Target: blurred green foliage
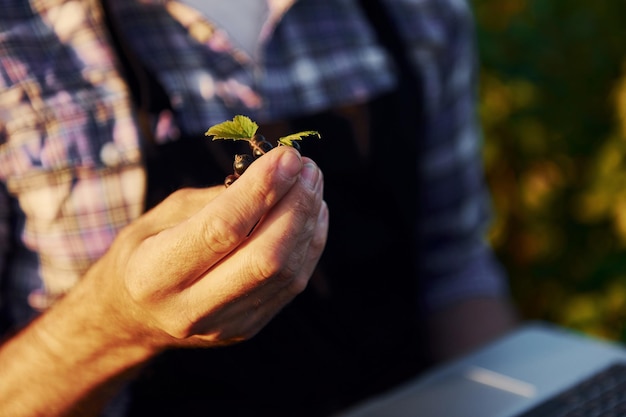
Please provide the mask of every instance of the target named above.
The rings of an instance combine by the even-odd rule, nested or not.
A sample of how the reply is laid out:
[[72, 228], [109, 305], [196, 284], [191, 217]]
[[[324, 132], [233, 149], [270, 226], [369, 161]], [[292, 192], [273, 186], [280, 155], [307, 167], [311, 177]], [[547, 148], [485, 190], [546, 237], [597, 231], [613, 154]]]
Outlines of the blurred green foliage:
[[485, 131], [485, 156], [487, 175], [492, 190], [496, 215], [490, 238], [509, 273], [514, 297], [524, 318], [549, 320], [565, 326], [610, 339], [626, 340], [626, 41], [626, 0], [473, 0], [481, 59], [480, 112]]

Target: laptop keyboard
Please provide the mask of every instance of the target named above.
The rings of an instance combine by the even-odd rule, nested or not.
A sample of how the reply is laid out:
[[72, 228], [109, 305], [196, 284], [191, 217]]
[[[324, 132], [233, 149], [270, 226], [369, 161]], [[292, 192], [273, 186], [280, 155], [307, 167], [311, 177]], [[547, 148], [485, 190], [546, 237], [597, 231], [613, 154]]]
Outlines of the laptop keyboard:
[[580, 383], [560, 394], [547, 400], [535, 407], [525, 412], [517, 417], [609, 417], [626, 416], [626, 363], [616, 363], [584, 380]]

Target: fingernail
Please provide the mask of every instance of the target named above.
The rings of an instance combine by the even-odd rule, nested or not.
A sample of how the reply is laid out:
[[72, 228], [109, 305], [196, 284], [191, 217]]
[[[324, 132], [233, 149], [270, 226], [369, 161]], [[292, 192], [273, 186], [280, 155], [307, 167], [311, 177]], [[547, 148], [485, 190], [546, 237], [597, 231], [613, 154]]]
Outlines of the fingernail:
[[301, 164], [301, 160], [296, 151], [287, 151], [283, 153], [279, 162], [279, 170], [287, 177], [294, 177], [300, 172], [302, 168]]
[[302, 169], [301, 176], [304, 185], [313, 190], [315, 189], [319, 176], [319, 170], [315, 164], [308, 162], [310, 163], [305, 163]]

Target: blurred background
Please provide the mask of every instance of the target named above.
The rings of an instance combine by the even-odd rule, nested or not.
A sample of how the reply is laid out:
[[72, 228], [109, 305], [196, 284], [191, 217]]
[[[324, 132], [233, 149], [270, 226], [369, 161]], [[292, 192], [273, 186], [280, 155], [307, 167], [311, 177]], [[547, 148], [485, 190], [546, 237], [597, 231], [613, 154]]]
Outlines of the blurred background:
[[485, 157], [487, 174], [493, 193], [493, 203], [496, 214], [490, 238], [509, 273], [516, 302], [525, 318], [547, 320], [605, 338], [626, 341], [626, 1], [618, 0], [472, 0], [477, 20], [481, 63], [480, 109], [485, 131]]

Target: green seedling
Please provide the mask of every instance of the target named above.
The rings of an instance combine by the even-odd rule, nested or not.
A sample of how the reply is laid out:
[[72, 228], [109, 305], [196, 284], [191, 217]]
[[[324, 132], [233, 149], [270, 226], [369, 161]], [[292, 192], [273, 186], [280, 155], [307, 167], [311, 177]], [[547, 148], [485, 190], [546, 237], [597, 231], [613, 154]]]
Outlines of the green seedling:
[[[212, 137], [212, 140], [242, 140], [247, 141], [252, 152], [252, 156], [246, 154], [242, 154], [235, 155], [235, 160], [233, 164], [233, 174], [227, 176], [224, 183], [227, 188], [230, 185], [240, 176], [244, 173], [247, 168], [255, 159], [260, 157], [275, 147], [262, 135], [257, 133], [259, 126], [247, 116], [237, 115], [232, 119], [215, 125], [211, 127], [205, 132], [205, 136]], [[299, 141], [308, 136], [315, 136], [321, 139], [321, 135], [316, 131], [310, 130], [284, 136], [277, 139], [277, 146], [290, 146], [300, 151]]]

